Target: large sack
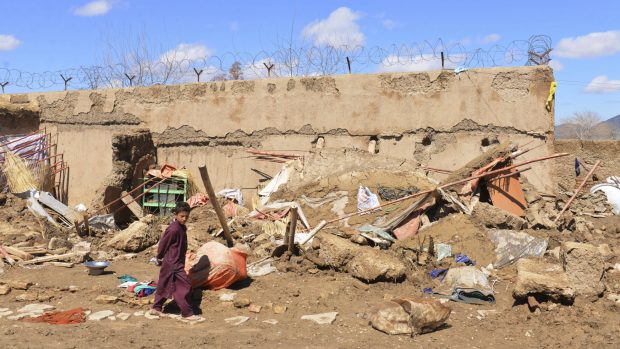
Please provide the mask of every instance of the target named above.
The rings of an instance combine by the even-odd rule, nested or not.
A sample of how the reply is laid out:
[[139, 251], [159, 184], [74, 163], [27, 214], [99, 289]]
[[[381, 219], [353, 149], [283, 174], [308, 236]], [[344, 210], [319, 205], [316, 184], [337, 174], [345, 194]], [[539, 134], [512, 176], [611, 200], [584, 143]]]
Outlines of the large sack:
[[247, 278], [246, 262], [247, 254], [235, 248], [229, 248], [215, 241], [211, 241], [201, 246], [195, 254], [188, 254], [186, 258], [186, 271], [192, 282], [192, 287], [205, 287], [209, 289], [216, 290], [227, 287], [238, 281], [243, 280]]

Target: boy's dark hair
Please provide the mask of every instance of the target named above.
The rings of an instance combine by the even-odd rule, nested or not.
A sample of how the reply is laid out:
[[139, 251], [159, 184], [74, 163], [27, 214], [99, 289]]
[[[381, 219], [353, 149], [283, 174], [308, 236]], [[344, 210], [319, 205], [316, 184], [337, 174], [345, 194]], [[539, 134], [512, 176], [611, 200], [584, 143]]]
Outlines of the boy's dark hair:
[[178, 214], [182, 212], [186, 212], [188, 213], [192, 210], [187, 202], [178, 202], [177, 201], [176, 206], [172, 211], [174, 214]]

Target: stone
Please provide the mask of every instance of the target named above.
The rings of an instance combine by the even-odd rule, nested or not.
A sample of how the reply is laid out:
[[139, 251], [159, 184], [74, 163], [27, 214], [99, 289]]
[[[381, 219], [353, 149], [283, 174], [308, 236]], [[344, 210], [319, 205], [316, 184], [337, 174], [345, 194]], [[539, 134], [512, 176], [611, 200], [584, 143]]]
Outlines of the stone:
[[79, 291], [79, 287], [74, 285], [70, 285], [68, 288], [68, 291], [74, 293], [78, 291]]
[[405, 277], [405, 273], [407, 269], [406, 265], [399, 259], [383, 251], [370, 248], [362, 248], [348, 264], [347, 269], [354, 277], [367, 282], [390, 281], [396, 281], [401, 280]]
[[125, 321], [132, 315], [129, 313], [119, 313], [116, 315], [116, 319], [117, 318], [123, 321]]
[[158, 242], [160, 234], [159, 227], [154, 216], [152, 215], [148, 215], [137, 221], [133, 222], [130, 226], [116, 234], [107, 244], [110, 247], [127, 252], [139, 252], [154, 245]]
[[557, 264], [548, 263], [541, 260], [527, 259], [521, 259], [516, 262], [517, 268], [517, 278], [513, 293], [513, 297], [517, 299], [525, 299], [529, 296], [542, 295], [547, 297], [555, 301], [560, 301], [573, 302], [575, 295], [575, 291], [561, 265]]
[[10, 293], [11, 289], [9, 285], [3, 284], [5, 285], [0, 285], [0, 295], [6, 295]]
[[225, 302], [232, 302], [235, 298], [236, 294], [234, 293], [227, 293], [220, 295], [219, 300]]
[[157, 315], [150, 314], [149, 312], [145, 312], [144, 315], [144, 317], [150, 320], [157, 320], [161, 318]]
[[119, 299], [118, 297], [114, 296], [105, 295], [101, 295], [97, 297], [96, 297], [95, 301], [99, 304], [115, 304]]
[[478, 202], [475, 206], [471, 214], [472, 218], [478, 221], [487, 227], [503, 229], [520, 230], [527, 227], [527, 222], [522, 218], [502, 209], [483, 202]]
[[112, 321], [116, 321], [117, 317], [116, 319], [116, 316], [111, 316], [107, 318]]
[[274, 319], [268, 319], [261, 322], [269, 324], [274, 325], [278, 324], [278, 320]]
[[241, 324], [249, 320], [250, 318], [246, 316], [234, 316], [236, 317], [227, 318], [226, 317], [225, 322], [234, 326], [240, 325]]
[[405, 334], [415, 335], [433, 331], [445, 323], [451, 313], [451, 308], [441, 303], [439, 300], [413, 297], [408, 298], [396, 298], [379, 304], [371, 309], [369, 313], [369, 321], [371, 326], [376, 329], [385, 333], [394, 335]]
[[260, 313], [260, 312], [262, 308], [260, 305], [254, 304], [250, 304], [248, 310], [253, 313]]
[[42, 314], [47, 311], [54, 310], [55, 308], [54, 306], [46, 304], [39, 303], [35, 303], [33, 304], [29, 304], [17, 310], [18, 313], [37, 313]]
[[85, 255], [91, 252], [91, 245], [89, 242], [85, 241], [80, 241], [73, 245], [73, 246], [71, 250], [72, 252], [77, 253], [84, 255]]
[[19, 314], [12, 315], [7, 317], [7, 319], [12, 320], [19, 320], [23, 318], [37, 316], [30, 313], [17, 313]]
[[330, 234], [321, 236], [320, 244], [319, 257], [324, 261], [326, 265], [336, 269], [349, 271], [353, 276], [366, 282], [391, 281], [402, 279], [405, 275], [406, 267], [404, 263], [399, 259], [383, 251], [378, 250], [365, 246], [360, 246], [342, 238]]
[[32, 286], [32, 282], [24, 281], [9, 281], [5, 282], [11, 287], [11, 289], [23, 290], [27, 290]]
[[48, 245], [48, 249], [51, 250], [56, 250], [62, 248], [66, 248], [70, 247], [70, 244], [66, 240], [56, 237], [52, 237], [49, 242]]
[[133, 313], [133, 316], [137, 317], [144, 316], [145, 312], [143, 311], [137, 311]]
[[337, 269], [345, 267], [362, 247], [344, 239], [331, 234], [328, 234], [320, 236], [320, 245], [319, 256], [326, 264], [326, 265]]
[[309, 320], [321, 325], [324, 324], [331, 324], [335, 321], [338, 314], [338, 312], [328, 312], [326, 313], [315, 314], [309, 315], [304, 315], [300, 318], [303, 320]]
[[235, 299], [233, 303], [236, 308], [241, 308], [248, 307], [251, 303], [251, 301], [249, 299], [245, 298], [241, 298], [239, 299]]
[[38, 301], [39, 297], [39, 296], [38, 292], [27, 292], [17, 296], [15, 299], [19, 302]]
[[8, 308], [2, 308], [6, 310], [0, 310], [0, 318], [5, 316], [9, 316], [9, 315], [13, 314], [13, 311], [6, 309]]
[[114, 315], [114, 312], [110, 310], [104, 310], [100, 311], [90, 314], [87, 319], [90, 321], [99, 321], [107, 318]]
[[282, 314], [286, 312], [288, 308], [284, 305], [274, 305], [273, 308], [273, 312], [276, 314]]
[[573, 286], [577, 295], [590, 296], [599, 296], [604, 292], [605, 286], [602, 279], [605, 269], [605, 247], [599, 247], [589, 244], [573, 242], [564, 242], [561, 246], [561, 258], [563, 267], [569, 280]]

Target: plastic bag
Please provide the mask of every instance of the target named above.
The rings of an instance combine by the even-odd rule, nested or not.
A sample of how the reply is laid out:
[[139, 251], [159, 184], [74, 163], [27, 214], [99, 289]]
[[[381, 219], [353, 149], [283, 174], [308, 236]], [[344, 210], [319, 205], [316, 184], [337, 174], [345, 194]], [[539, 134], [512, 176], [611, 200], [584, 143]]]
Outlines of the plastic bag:
[[238, 281], [243, 280], [247, 278], [246, 262], [247, 254], [235, 248], [229, 248], [215, 241], [211, 241], [200, 247], [195, 254], [188, 254], [186, 257], [186, 271], [192, 283], [192, 287], [205, 287], [209, 289], [216, 290], [227, 287]]
[[360, 212], [375, 208], [380, 206], [377, 195], [371, 192], [369, 188], [367, 187], [360, 186], [358, 190], [358, 212]]

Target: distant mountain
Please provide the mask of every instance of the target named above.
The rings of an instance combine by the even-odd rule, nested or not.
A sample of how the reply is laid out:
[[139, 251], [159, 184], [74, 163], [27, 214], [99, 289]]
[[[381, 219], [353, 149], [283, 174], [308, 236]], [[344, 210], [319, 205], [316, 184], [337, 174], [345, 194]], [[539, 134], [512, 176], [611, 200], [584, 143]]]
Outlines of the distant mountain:
[[[620, 139], [620, 114], [598, 124], [594, 129], [592, 133], [593, 135], [593, 139], [597, 139], [601, 140], [606, 139]], [[555, 139], [577, 139], [577, 125], [568, 122], [561, 124], [555, 126]]]

